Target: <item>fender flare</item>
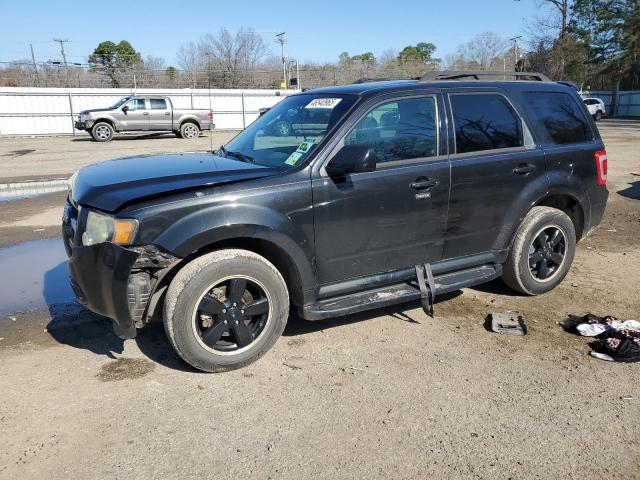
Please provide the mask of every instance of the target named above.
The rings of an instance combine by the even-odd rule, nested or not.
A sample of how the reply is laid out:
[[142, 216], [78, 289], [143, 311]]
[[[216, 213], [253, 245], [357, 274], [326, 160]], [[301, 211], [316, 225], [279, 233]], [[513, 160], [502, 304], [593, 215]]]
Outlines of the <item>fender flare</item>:
[[304, 302], [308, 302], [315, 290], [315, 279], [312, 256], [313, 248], [301, 228], [284, 215], [266, 207], [246, 204], [239, 208], [229, 208], [229, 206], [219, 206], [197, 211], [179, 220], [157, 236], [151, 243], [181, 258], [186, 258], [207, 250], [219, 243], [240, 242], [250, 240], [262, 241], [278, 249], [288, 260], [295, 269], [300, 285], [294, 287], [299, 289]]

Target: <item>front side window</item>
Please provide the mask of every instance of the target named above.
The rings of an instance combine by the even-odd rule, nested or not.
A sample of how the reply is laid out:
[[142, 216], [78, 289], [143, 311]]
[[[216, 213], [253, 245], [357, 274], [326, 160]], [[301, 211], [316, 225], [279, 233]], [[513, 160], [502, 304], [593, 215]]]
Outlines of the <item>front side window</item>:
[[308, 158], [328, 133], [354, 104], [358, 97], [354, 95], [334, 94], [297, 94], [285, 98], [258, 118], [249, 126], [220, 150], [219, 154], [264, 166], [288, 168], [298, 166]]
[[344, 145], [362, 145], [367, 146], [374, 150], [377, 159], [380, 163], [438, 156], [437, 114], [435, 98], [431, 97], [398, 100], [377, 106], [364, 117], [358, 123], [345, 138]]
[[524, 139], [521, 119], [508, 102], [502, 95], [494, 94], [455, 94], [450, 97], [455, 127], [456, 153], [465, 153], [508, 148], [523, 147]]
[[150, 99], [150, 105], [151, 109], [160, 109], [164, 110], [167, 108], [166, 101], [165, 99], [159, 99], [154, 98]]
[[538, 126], [546, 130], [553, 143], [562, 145], [579, 143], [593, 140], [593, 135], [587, 119], [579, 105], [570, 94], [562, 92], [526, 92], [522, 94], [533, 110], [535, 120]]
[[127, 105], [129, 111], [141, 110], [145, 110], [146, 108], [144, 99], [138, 99], [133, 99], [129, 101]]

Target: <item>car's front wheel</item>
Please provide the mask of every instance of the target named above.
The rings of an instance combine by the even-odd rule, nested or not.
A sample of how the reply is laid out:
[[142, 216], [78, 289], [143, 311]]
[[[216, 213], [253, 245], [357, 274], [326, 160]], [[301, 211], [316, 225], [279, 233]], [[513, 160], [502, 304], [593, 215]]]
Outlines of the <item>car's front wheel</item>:
[[594, 117], [595, 121], [599, 121], [602, 119], [602, 115], [603, 116], [601, 111], [597, 111]]
[[98, 122], [92, 127], [91, 134], [94, 140], [98, 142], [107, 142], [113, 140], [114, 131], [113, 127], [109, 123], [105, 122]]
[[283, 331], [288, 318], [289, 308], [288, 290], [283, 278], [277, 269], [263, 257], [247, 250], [225, 249], [198, 257], [186, 265], [176, 274], [167, 291], [164, 308], [164, 322], [167, 335], [178, 355], [189, 364], [197, 369], [209, 372], [217, 372], [239, 368], [256, 361], [272, 347]]
[[515, 290], [528, 295], [536, 295], [548, 292], [557, 286], [564, 278], [568, 272], [574, 258], [576, 245], [576, 235], [573, 223], [566, 213], [554, 208], [539, 206], [531, 209], [522, 222], [517, 231], [504, 268], [503, 281], [510, 287]]

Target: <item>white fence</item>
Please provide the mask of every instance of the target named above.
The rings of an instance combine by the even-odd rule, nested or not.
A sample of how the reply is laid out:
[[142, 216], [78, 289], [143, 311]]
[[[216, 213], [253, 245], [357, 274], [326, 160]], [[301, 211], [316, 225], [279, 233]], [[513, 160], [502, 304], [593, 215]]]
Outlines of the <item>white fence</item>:
[[[640, 91], [619, 91], [616, 112], [611, 116], [618, 117], [625, 117], [629, 116], [636, 117], [640, 117]], [[584, 94], [583, 97], [596, 97], [602, 99], [606, 106], [608, 115], [610, 115], [610, 108], [612, 95], [610, 91], [592, 91], [588, 95]]]
[[[72, 124], [80, 111], [93, 108], [106, 108], [124, 96], [131, 95], [131, 89], [56, 88], [1, 87], [0, 92], [0, 136], [28, 135], [77, 134]], [[284, 97], [296, 92], [292, 90], [238, 90], [176, 89], [138, 89], [135, 93], [162, 95], [170, 97], [175, 108], [210, 109], [210, 103], [214, 115], [213, 120], [216, 129], [242, 129], [257, 117], [260, 108], [271, 107]]]

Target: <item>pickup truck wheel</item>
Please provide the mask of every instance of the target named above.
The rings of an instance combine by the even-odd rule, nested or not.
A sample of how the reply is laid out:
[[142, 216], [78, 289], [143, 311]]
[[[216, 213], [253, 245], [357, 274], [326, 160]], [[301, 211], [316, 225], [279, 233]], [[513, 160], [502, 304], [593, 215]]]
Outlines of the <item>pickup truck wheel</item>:
[[167, 291], [164, 308], [164, 325], [169, 340], [180, 357], [186, 362], [197, 369], [209, 372], [218, 372], [239, 368], [254, 362], [271, 348], [284, 330], [289, 315], [289, 299], [287, 287], [279, 271], [263, 257], [247, 250], [227, 249], [210, 253], [197, 258], [186, 265], [176, 274]]
[[107, 142], [113, 140], [114, 131], [113, 127], [109, 123], [105, 122], [98, 122], [92, 127], [91, 134], [94, 139], [98, 142]]
[[504, 267], [503, 281], [510, 287], [515, 290], [528, 295], [536, 295], [548, 292], [557, 286], [564, 278], [568, 272], [574, 259], [576, 244], [576, 237], [574, 225], [570, 218], [563, 212], [555, 208], [538, 206], [531, 209], [517, 230], [510, 252]]
[[180, 133], [182, 138], [187, 139], [194, 139], [199, 137], [200, 133], [200, 129], [196, 124], [189, 122], [183, 124], [180, 128]]
[[595, 121], [600, 121], [602, 118], [602, 113], [601, 111], [597, 111], [594, 117]]

